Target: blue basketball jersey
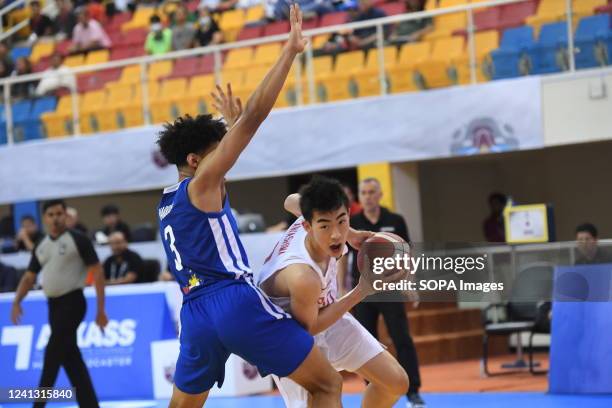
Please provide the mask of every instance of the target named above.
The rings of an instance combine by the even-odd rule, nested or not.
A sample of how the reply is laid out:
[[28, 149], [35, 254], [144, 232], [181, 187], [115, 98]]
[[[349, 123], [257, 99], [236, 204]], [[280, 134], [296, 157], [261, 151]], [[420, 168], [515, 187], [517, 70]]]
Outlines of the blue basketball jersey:
[[168, 268], [174, 275], [182, 290], [186, 300], [193, 296], [200, 289], [218, 281], [236, 279], [251, 273], [245, 250], [239, 238], [238, 227], [232, 213], [227, 195], [220, 212], [204, 212], [196, 208], [190, 201], [187, 188], [192, 178], [188, 178], [164, 190], [158, 210], [160, 232], [168, 262]]

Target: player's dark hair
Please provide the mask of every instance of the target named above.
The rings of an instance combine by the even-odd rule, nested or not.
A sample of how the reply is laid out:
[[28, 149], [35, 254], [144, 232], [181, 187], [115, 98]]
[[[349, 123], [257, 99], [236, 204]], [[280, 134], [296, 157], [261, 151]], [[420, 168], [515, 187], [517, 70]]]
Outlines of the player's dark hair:
[[100, 213], [102, 217], [109, 215], [119, 215], [120, 213], [119, 207], [113, 204], [108, 204], [104, 206], [101, 209]]
[[187, 156], [191, 153], [202, 153], [215, 143], [221, 141], [226, 132], [226, 126], [221, 120], [213, 119], [212, 115], [208, 114], [194, 117], [187, 115], [178, 118], [172, 123], [166, 123], [163, 130], [159, 134], [157, 142], [163, 155], [167, 161], [180, 167], [187, 164]]
[[48, 209], [57, 205], [61, 205], [64, 210], [66, 209], [66, 205], [64, 200], [60, 199], [51, 199], [53, 200], [48, 200], [43, 202], [42, 207], [42, 212], [45, 213]]
[[27, 214], [27, 215], [22, 216], [20, 221], [22, 222], [27, 220], [32, 222], [35, 223], [36, 223], [35, 218], [31, 215]]
[[585, 223], [578, 225], [576, 228], [576, 234], [577, 234], [581, 232], [586, 232], [590, 234], [593, 238], [597, 238], [598, 236], [598, 231], [596, 227], [591, 223]]
[[343, 190], [342, 186], [337, 180], [322, 176], [314, 176], [311, 181], [300, 189], [300, 207], [302, 214], [307, 221], [311, 222], [315, 211], [326, 212], [335, 211], [343, 206], [348, 209], [349, 205], [348, 198]]

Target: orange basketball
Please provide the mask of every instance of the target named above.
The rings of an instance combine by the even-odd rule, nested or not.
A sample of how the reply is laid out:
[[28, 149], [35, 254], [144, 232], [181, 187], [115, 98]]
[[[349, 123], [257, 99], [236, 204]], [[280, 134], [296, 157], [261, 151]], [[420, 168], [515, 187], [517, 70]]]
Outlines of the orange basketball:
[[[372, 274], [374, 263], [376, 258], [394, 258], [398, 255], [410, 254], [408, 244], [404, 239], [397, 235], [389, 232], [378, 232], [365, 241], [358, 252], [356, 261], [358, 269], [361, 273]], [[398, 270], [394, 268], [386, 268], [381, 276], [391, 275]]]

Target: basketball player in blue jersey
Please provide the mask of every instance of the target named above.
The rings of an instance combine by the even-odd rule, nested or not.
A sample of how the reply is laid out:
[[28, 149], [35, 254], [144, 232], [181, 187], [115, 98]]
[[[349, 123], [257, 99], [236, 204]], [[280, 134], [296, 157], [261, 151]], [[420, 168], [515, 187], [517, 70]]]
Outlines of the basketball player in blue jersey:
[[[185, 295], [181, 312], [180, 350], [175, 373], [175, 386], [169, 407], [200, 407], [204, 405], [209, 391], [215, 383], [222, 385], [226, 360], [232, 352], [257, 366], [262, 375], [274, 374], [280, 377], [287, 376], [308, 390], [312, 398], [313, 407], [340, 407], [342, 379], [314, 344], [313, 338], [288, 314], [274, 304], [254, 285], [246, 253], [238, 235], [238, 230], [225, 189], [224, 178], [271, 110], [282, 88], [295, 57], [304, 50], [306, 42], [301, 33], [302, 15], [297, 5], [290, 7], [291, 33], [278, 60], [248, 101], [235, 123], [228, 130], [221, 120], [215, 120], [209, 115], [179, 117], [173, 124], [167, 124], [159, 136], [158, 144], [166, 159], [178, 167], [179, 183], [165, 189], [158, 209], [161, 233], [169, 267]], [[231, 89], [228, 85], [228, 95], [231, 99]]]

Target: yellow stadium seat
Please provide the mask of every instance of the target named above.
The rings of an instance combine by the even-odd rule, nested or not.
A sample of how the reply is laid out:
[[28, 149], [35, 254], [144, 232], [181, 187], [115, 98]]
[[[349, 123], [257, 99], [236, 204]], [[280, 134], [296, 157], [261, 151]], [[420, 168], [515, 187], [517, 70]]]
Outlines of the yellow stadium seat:
[[103, 63], [109, 61], [109, 51], [107, 50], [95, 50], [97, 51], [92, 51], [88, 53], [85, 59], [85, 63], [86, 65]]
[[123, 84], [131, 84], [136, 83], [141, 81], [140, 70], [140, 65], [131, 65], [123, 68], [121, 75], [118, 81]]
[[[474, 38], [475, 42], [476, 70], [478, 83], [487, 81], [491, 78], [485, 74], [484, 70], [486, 64], [490, 64], [490, 53], [499, 47], [499, 32], [496, 30], [490, 30], [476, 33]], [[453, 61], [457, 72], [458, 83], [463, 84], [471, 83], [469, 51], [466, 46], [466, 48], [463, 55]]]
[[228, 52], [223, 68], [224, 69], [236, 69], [248, 67], [252, 64], [253, 52], [252, 48], [249, 47], [245, 48], [233, 49]]
[[219, 25], [224, 34], [225, 38], [227, 42], [231, 42], [235, 41], [240, 30], [245, 23], [246, 19], [246, 15], [243, 9], [236, 9], [234, 10], [230, 10], [223, 13], [220, 20]]
[[80, 129], [82, 134], [90, 134], [101, 130], [96, 119], [98, 119], [93, 113], [101, 109], [105, 106], [106, 98], [106, 90], [97, 90], [88, 92], [82, 95], [79, 114], [80, 122]]
[[215, 88], [215, 79], [214, 75], [201, 75], [192, 77], [188, 86], [186, 95], [179, 99], [177, 103], [181, 114], [188, 114], [193, 115], [208, 113], [212, 108], [210, 104], [211, 100], [210, 94]]
[[50, 56], [53, 54], [55, 47], [55, 43], [50, 41], [44, 41], [40, 40], [33, 47], [31, 52], [30, 59], [32, 63], [36, 63], [42, 58]]
[[[379, 54], [378, 49], [373, 49], [368, 52], [365, 68], [354, 72], [354, 77], [357, 87], [359, 96], [372, 96], [381, 94], [381, 89], [379, 67]], [[396, 47], [390, 46], [383, 49], [385, 74], [395, 67], [397, 60], [397, 51]]]
[[46, 112], [41, 115], [41, 119], [43, 123], [47, 137], [50, 138], [62, 137], [73, 133], [73, 126], [72, 122], [73, 118], [72, 101], [72, 95], [65, 95], [60, 98], [55, 111], [51, 112]]
[[157, 11], [153, 8], [145, 7], [139, 7], [134, 13], [132, 19], [121, 26], [122, 31], [128, 31], [133, 29], [140, 28], [148, 27], [150, 18]]
[[450, 37], [455, 31], [464, 30], [466, 29], [467, 23], [466, 14], [463, 12], [459, 13], [456, 13], [441, 15], [434, 18], [434, 30], [424, 36], [424, 40], [431, 41], [446, 37]]
[[134, 93], [132, 84], [128, 84], [119, 82], [115, 82], [106, 85], [107, 91], [107, 97], [105, 107], [92, 113], [92, 116], [96, 119], [100, 131], [107, 131], [119, 129], [119, 125], [117, 115], [118, 109], [124, 104], [131, 100]]
[[85, 61], [85, 58], [83, 54], [76, 54], [78, 55], [74, 55], [67, 57], [62, 64], [68, 67], [75, 67], [79, 66], [84, 65]]
[[231, 84], [232, 88], [237, 89], [243, 87], [244, 83], [245, 75], [245, 70], [221, 70], [221, 83], [224, 90], [228, 83]]
[[417, 67], [418, 72], [423, 76], [427, 88], [437, 88], [451, 85], [452, 81], [448, 71], [452, 62], [461, 56], [464, 51], [464, 41], [463, 37], [453, 37], [437, 40], [434, 44], [430, 59], [419, 63]]
[[186, 94], [187, 86], [187, 78], [177, 78], [164, 81], [158, 94], [151, 98], [151, 102], [150, 106], [152, 122], [155, 123], [160, 123], [173, 120], [175, 118], [180, 115], [180, 113], [177, 102]]
[[150, 81], [157, 80], [162, 77], [170, 75], [172, 71], [173, 65], [173, 60], [163, 60], [161, 61], [157, 61], [150, 64], [148, 68], [148, 74], [147, 79]]
[[280, 43], [273, 43], [259, 46], [255, 49], [253, 58], [252, 65], [272, 65], [278, 58], [281, 52], [282, 46]]
[[332, 78], [326, 79], [321, 82], [323, 89], [324, 97], [322, 97], [322, 101], [327, 101], [325, 102], [344, 100], [352, 98], [353, 96], [350, 88], [351, 82], [349, 77], [344, 77], [340, 78]]
[[351, 76], [355, 72], [363, 69], [365, 59], [364, 52], [360, 51], [351, 51], [339, 54], [336, 59], [333, 75], [336, 77], [345, 76]]
[[317, 85], [325, 96], [321, 98], [324, 101], [334, 101], [348, 99], [352, 98], [351, 86], [353, 78], [353, 74], [364, 67], [364, 53], [361, 51], [352, 51], [340, 54], [337, 56], [334, 69], [331, 74], [324, 74], [317, 72], [315, 76]]
[[318, 57], [313, 59], [313, 71], [315, 80], [321, 78], [328, 76], [333, 72], [333, 60], [331, 56], [324, 56]]
[[420, 89], [419, 83], [414, 79], [417, 77], [416, 68], [418, 64], [429, 59], [431, 53], [432, 43], [424, 41], [417, 43], [408, 43], [401, 47], [399, 54], [397, 64], [389, 70], [390, 91], [393, 93], [416, 91]]
[[439, 4], [438, 8], [443, 8], [460, 6], [465, 5], [470, 3], [470, 0], [439, 0]]
[[246, 16], [245, 23], [249, 23], [256, 22], [263, 19], [265, 16], [265, 10], [263, 6], [259, 5], [260, 6], [256, 6], [248, 8], [247, 11]]
[[409, 43], [402, 46], [399, 53], [397, 64], [397, 66], [406, 67], [404, 68], [414, 69], [418, 63], [426, 60], [430, 57], [432, 49], [432, 44], [428, 42], [419, 42], [417, 43]]
[[317, 35], [313, 37], [312, 42], [312, 48], [315, 49], [319, 49], [323, 47], [327, 42], [329, 38], [329, 34], [324, 34], [322, 35]]
[[550, 23], [562, 21], [565, 17], [565, 1], [553, 0], [541, 0], [535, 15], [529, 16], [526, 20], [526, 24], [532, 26], [537, 34], [538, 33], [542, 25]]
[[573, 0], [573, 12], [576, 16], [580, 18], [593, 15], [595, 9], [599, 7], [604, 6], [608, 3], [607, 0]]
[[425, 6], [425, 10], [430, 11], [428, 10], [433, 10], [438, 8], [438, 0], [427, 0]]

